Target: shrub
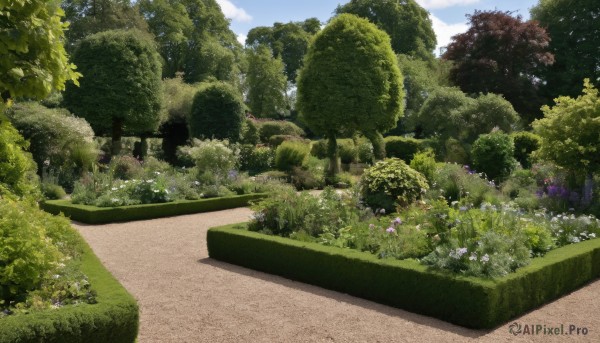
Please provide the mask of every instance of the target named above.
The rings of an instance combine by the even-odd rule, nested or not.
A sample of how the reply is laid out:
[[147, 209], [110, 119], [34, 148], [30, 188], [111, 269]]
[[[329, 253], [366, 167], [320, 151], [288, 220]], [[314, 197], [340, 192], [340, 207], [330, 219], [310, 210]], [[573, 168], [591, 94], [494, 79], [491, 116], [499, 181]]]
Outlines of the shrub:
[[513, 139], [515, 148], [514, 158], [520, 163], [522, 167], [526, 169], [531, 168], [532, 162], [531, 154], [535, 151], [539, 149], [541, 142], [541, 138], [537, 135], [533, 133], [529, 132], [522, 131], [520, 132], [516, 132], [511, 135]]
[[409, 167], [401, 159], [393, 158], [378, 162], [372, 167], [366, 170], [361, 179], [361, 193], [364, 200], [367, 205], [374, 209], [384, 209], [389, 212], [393, 211], [396, 205], [405, 206], [421, 198], [429, 187], [427, 181], [423, 175]]
[[337, 139], [338, 147], [338, 155], [342, 163], [347, 164], [357, 162], [358, 158], [358, 150], [353, 140], [351, 139]]
[[141, 178], [143, 172], [143, 168], [141, 164], [138, 160], [131, 156], [120, 156], [112, 159], [109, 167], [115, 178], [123, 180], [132, 180], [137, 178]]
[[443, 161], [447, 162], [451, 162], [461, 164], [467, 164], [469, 161], [469, 155], [468, 153], [469, 149], [467, 145], [454, 138], [448, 138], [447, 140], [443, 141], [444, 147]]
[[394, 136], [390, 136], [385, 138], [385, 145], [386, 153], [387, 157], [394, 158], [398, 158], [403, 160], [404, 162], [409, 163], [418, 151], [422, 150], [422, 143], [420, 140], [412, 138], [407, 138]]
[[20, 197], [27, 196], [38, 196], [37, 187], [38, 181], [35, 172], [35, 165], [30, 155], [23, 150], [28, 147], [28, 143], [24, 139], [9, 122], [0, 118], [0, 196], [12, 193]]
[[295, 167], [301, 167], [304, 161], [308, 155], [310, 147], [306, 144], [298, 142], [287, 141], [283, 143], [277, 148], [275, 158], [275, 167], [280, 170], [285, 171], [291, 171]]
[[52, 200], [57, 200], [66, 197], [66, 193], [64, 189], [59, 185], [54, 183], [44, 182], [41, 183], [41, 187], [42, 195], [43, 195], [45, 199]]
[[247, 171], [252, 175], [258, 174], [265, 171], [269, 170], [273, 167], [274, 163], [275, 155], [275, 151], [268, 147], [256, 147], [252, 145], [242, 145], [240, 148], [240, 170]]
[[189, 121], [190, 133], [191, 137], [205, 139], [227, 139], [235, 142], [239, 140], [244, 116], [244, 107], [243, 102], [239, 93], [233, 86], [223, 83], [212, 83], [202, 87], [195, 96]]
[[491, 179], [500, 181], [508, 177], [515, 168], [517, 163], [514, 157], [514, 142], [510, 136], [500, 131], [496, 131], [489, 134], [482, 135], [477, 139], [473, 145], [471, 152], [474, 167], [479, 171], [485, 173]]
[[284, 142], [287, 141], [304, 141], [301, 137], [289, 135], [274, 135], [270, 137], [268, 142], [271, 147], [276, 148]]
[[241, 136], [240, 143], [243, 144], [255, 145], [259, 143], [260, 139], [259, 130], [254, 120], [247, 119], [243, 121], [241, 132]]
[[489, 181], [481, 174], [476, 173], [468, 167], [450, 163], [441, 163], [436, 169], [433, 179], [432, 188], [428, 193], [428, 197], [432, 199], [442, 195], [448, 202], [459, 201], [465, 205], [471, 206], [478, 206], [484, 202], [499, 204], [503, 198], [499, 191], [495, 189], [495, 184]]
[[310, 189], [317, 189], [325, 187], [325, 172], [328, 161], [319, 159], [313, 156], [308, 156], [301, 167], [294, 167], [290, 174], [291, 183], [299, 190]]
[[299, 127], [295, 124], [291, 122], [285, 121], [260, 121], [259, 124], [259, 132], [260, 140], [265, 143], [269, 142], [270, 138], [275, 135], [285, 135], [296, 136], [300, 137], [305, 136], [305, 132]]
[[320, 159], [324, 159], [327, 158], [327, 141], [322, 139], [317, 141], [312, 141], [311, 148], [311, 155], [316, 157]]
[[435, 155], [433, 151], [429, 149], [422, 152], [416, 153], [410, 163], [410, 167], [425, 176], [431, 185], [432, 184], [436, 168]]
[[372, 164], [373, 163], [375, 158], [374, 155], [374, 149], [372, 143], [366, 139], [362, 138], [361, 138], [357, 147], [358, 153], [358, 158], [359, 162], [368, 164]]
[[226, 183], [229, 173], [236, 168], [238, 157], [236, 152], [227, 146], [227, 141], [223, 142], [216, 140], [208, 140], [204, 141], [194, 140], [193, 146], [189, 151], [190, 155], [193, 160], [198, 171], [198, 177], [200, 182], [204, 184], [209, 184], [218, 186], [221, 184]]

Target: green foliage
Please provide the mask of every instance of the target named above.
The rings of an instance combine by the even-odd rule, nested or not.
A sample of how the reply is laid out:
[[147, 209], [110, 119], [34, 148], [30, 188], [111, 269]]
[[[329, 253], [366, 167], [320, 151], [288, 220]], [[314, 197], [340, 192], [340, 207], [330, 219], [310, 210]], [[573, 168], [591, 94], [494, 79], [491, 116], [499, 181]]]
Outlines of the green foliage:
[[440, 196], [450, 202], [456, 201], [461, 203], [466, 206], [479, 206], [484, 202], [499, 204], [503, 199], [502, 194], [496, 190], [494, 183], [489, 181], [480, 173], [470, 170], [468, 166], [463, 166], [451, 163], [443, 163], [438, 165], [433, 177], [432, 187], [428, 193], [428, 198], [433, 199]]
[[247, 99], [248, 105], [255, 116], [263, 118], [277, 118], [283, 115], [286, 109], [285, 96], [287, 88], [287, 81], [284, 72], [284, 64], [280, 58], [274, 58], [270, 49], [266, 45], [261, 45], [254, 49], [247, 49], [247, 59], [248, 67], [246, 80], [248, 91]]
[[237, 152], [227, 146], [227, 142], [221, 142], [217, 140], [208, 140], [204, 141], [194, 140], [194, 144], [189, 153], [196, 166], [200, 183], [204, 183], [213, 184], [217, 186], [227, 182], [229, 173], [236, 168], [237, 160]]
[[471, 156], [473, 161], [473, 165], [475, 169], [486, 174], [488, 178], [498, 181], [502, 180], [509, 176], [516, 167], [517, 163], [514, 157], [514, 153], [515, 149], [512, 137], [500, 131], [496, 131], [489, 134], [481, 135], [474, 143], [471, 152]]
[[87, 120], [98, 135], [111, 132], [114, 144], [113, 153], [117, 154], [120, 149], [120, 139], [123, 129], [129, 133], [141, 134], [156, 131], [162, 119], [162, 101], [163, 97], [159, 56], [152, 42], [135, 31], [122, 31], [117, 30], [98, 33], [87, 37], [80, 42], [73, 55], [73, 59], [83, 76], [79, 87], [68, 85], [64, 97], [65, 104], [72, 113]]
[[[352, 139], [337, 139], [338, 150], [338, 155], [342, 163], [346, 164], [358, 162], [359, 160], [362, 162], [369, 162], [373, 160], [373, 149], [370, 143], [364, 139], [359, 141], [359, 146], [355, 145], [355, 141]], [[311, 154], [319, 159], [323, 159], [327, 157], [327, 140], [320, 140], [318, 141], [314, 141], [311, 146]]]
[[600, 129], [600, 97], [596, 88], [586, 79], [584, 83], [583, 95], [573, 98], [567, 96], [559, 97], [553, 107], [545, 106], [541, 109], [544, 113], [544, 118], [533, 122], [534, 131], [541, 137], [541, 145], [536, 154], [540, 157], [551, 161], [571, 171], [587, 173], [600, 171], [600, 161], [598, 157], [598, 150], [600, 146], [600, 138], [597, 134]]
[[339, 6], [336, 10], [336, 14], [347, 13], [354, 14], [360, 17], [365, 18], [376, 25], [390, 36], [392, 48], [396, 54], [405, 54], [425, 59], [431, 59], [433, 51], [436, 45], [436, 38], [428, 12], [415, 1], [411, 0], [407, 1], [391, 0], [393, 1], [377, 0], [353, 0], [346, 4]]
[[243, 121], [243, 112], [244, 108], [241, 96], [235, 88], [225, 83], [213, 83], [202, 87], [195, 96], [189, 119], [190, 134], [192, 138], [211, 139], [227, 139], [235, 142], [239, 140]]
[[276, 148], [284, 142], [288, 141], [292, 141], [303, 142], [306, 141], [300, 137], [296, 136], [288, 135], [274, 135], [272, 136], [271, 136], [268, 142], [270, 147]]
[[515, 147], [515, 153], [514, 158], [520, 163], [523, 168], [530, 168], [532, 165], [532, 153], [539, 149], [541, 142], [541, 138], [535, 134], [530, 132], [524, 131], [519, 131], [511, 134]]
[[64, 189], [64, 188], [57, 184], [53, 183], [46, 182], [42, 182], [41, 185], [41, 191], [44, 198], [50, 200], [57, 200], [65, 198], [67, 194], [66, 193]]
[[167, 116], [167, 121], [182, 123], [187, 123], [187, 120], [192, 111], [192, 106], [195, 96], [199, 89], [198, 85], [192, 85], [184, 83], [181, 73], [172, 78], [163, 80], [163, 102]]
[[29, 149], [37, 165], [38, 173], [42, 175], [43, 170], [50, 171], [58, 176], [58, 183], [69, 189], [73, 188], [73, 183], [82, 173], [91, 169], [97, 158], [98, 153], [93, 141], [94, 133], [89, 124], [83, 119], [75, 117], [63, 109], [49, 109], [37, 103], [16, 103], [7, 113], [13, 124], [30, 143]]
[[374, 149], [372, 143], [365, 139], [359, 139], [359, 143], [357, 147], [358, 151], [358, 158], [361, 163], [363, 163], [372, 164], [375, 158], [374, 153]]
[[389, 213], [395, 209], [396, 205], [403, 206], [407, 206], [413, 202], [420, 199], [429, 188], [427, 181], [423, 175], [409, 167], [402, 160], [395, 158], [377, 162], [374, 166], [366, 170], [361, 179], [361, 194], [366, 204], [374, 209], [383, 209]]
[[243, 121], [242, 125], [240, 141], [241, 144], [246, 144], [255, 145], [259, 143], [260, 139], [259, 130], [256, 123], [253, 120], [247, 119]]
[[268, 147], [256, 147], [252, 145], [244, 145], [240, 147], [240, 158], [239, 162], [240, 166], [240, 170], [247, 171], [252, 175], [259, 174], [271, 169], [274, 165], [275, 151]]
[[410, 162], [410, 167], [423, 175], [428, 181], [430, 185], [432, 184], [434, 177], [436, 169], [435, 153], [430, 149], [424, 151], [416, 153]]
[[305, 135], [304, 131], [294, 123], [287, 121], [261, 121], [263, 122], [258, 122], [260, 139], [263, 142], [268, 142], [271, 137], [275, 135], [281, 135], [296, 136], [300, 137]]
[[389, 136], [385, 138], [385, 148], [387, 157], [399, 158], [408, 163], [413, 159], [414, 155], [423, 149], [423, 141], [418, 139], [401, 137], [395, 136]]
[[322, 189], [325, 185], [325, 172], [327, 165], [326, 160], [319, 159], [313, 156], [308, 156], [304, 161], [302, 167], [293, 167], [289, 176], [291, 183], [297, 190], [314, 189]]
[[[396, 126], [397, 119], [403, 114], [403, 98], [402, 75], [397, 65], [397, 61], [391, 48], [389, 37], [368, 21], [349, 14], [341, 14], [332, 20], [324, 30], [317, 34], [310, 47], [298, 79], [298, 109], [311, 131], [324, 136], [332, 142], [340, 135], [362, 131], [368, 137], [376, 137], [378, 132], [385, 132]], [[328, 152], [332, 167], [337, 165], [337, 150], [334, 144]], [[329, 171], [335, 175], [336, 167]]]
[[131, 180], [143, 177], [143, 168], [141, 162], [133, 157], [124, 155], [123, 156], [119, 156], [112, 159], [109, 166], [110, 171], [113, 177], [118, 179], [125, 180]]
[[338, 153], [342, 163], [347, 164], [357, 162], [358, 158], [358, 150], [353, 140], [351, 139], [343, 139], [337, 140], [339, 152]]
[[19, 197], [32, 196], [36, 197], [37, 193], [36, 187], [38, 182], [35, 172], [35, 163], [29, 154], [24, 151], [28, 146], [28, 143], [8, 121], [0, 119], [0, 197], [13, 194]]
[[509, 277], [494, 281], [430, 271], [416, 261], [381, 260], [371, 254], [313, 243], [265, 235], [229, 226], [209, 230], [207, 240], [209, 255], [212, 258], [349, 294], [358, 296], [409, 311], [435, 317], [456, 324], [474, 328], [493, 328], [572, 291], [600, 276], [600, 241], [596, 240], [551, 251], [543, 258], [533, 259], [530, 265], [520, 269]]
[[76, 67], [69, 62], [63, 44], [67, 24], [60, 22], [64, 14], [57, 2], [36, 0], [25, 2], [3, 2], [0, 6], [0, 21], [5, 29], [0, 34], [0, 74], [0, 114], [3, 110], [5, 103], [12, 98], [27, 97], [41, 99], [47, 96], [54, 90], [63, 90], [65, 83], [70, 80], [76, 82], [80, 74], [75, 71]]
[[295, 167], [300, 167], [303, 163], [309, 154], [310, 150], [310, 146], [301, 142], [287, 141], [281, 144], [276, 150], [275, 155], [275, 167], [282, 171], [291, 171]]

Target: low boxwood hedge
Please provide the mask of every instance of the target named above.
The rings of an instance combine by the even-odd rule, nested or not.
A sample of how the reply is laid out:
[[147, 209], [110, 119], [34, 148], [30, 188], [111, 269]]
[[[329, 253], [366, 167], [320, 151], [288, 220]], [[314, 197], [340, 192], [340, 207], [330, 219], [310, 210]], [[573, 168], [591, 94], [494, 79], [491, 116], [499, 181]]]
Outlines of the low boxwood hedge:
[[74, 204], [68, 200], [52, 200], [46, 201], [41, 204], [41, 208], [49, 213], [56, 214], [62, 213], [73, 220], [84, 223], [91, 224], [99, 224], [140, 220], [150, 219], [205, 212], [229, 209], [248, 205], [250, 201], [262, 199], [267, 195], [263, 193], [242, 195], [189, 201], [185, 200], [165, 203], [125, 206], [119, 207], [102, 207]]
[[216, 259], [349, 294], [413, 312], [435, 317], [462, 326], [479, 329], [492, 328], [578, 288], [590, 281], [600, 276], [600, 239], [593, 240], [568, 246], [549, 252], [545, 257], [533, 259], [531, 264], [506, 277], [495, 279], [481, 279], [431, 271], [415, 260], [382, 260], [371, 254], [347, 249], [338, 248], [246, 231], [238, 225], [213, 228], [208, 231], [207, 242], [210, 257]]
[[0, 343], [24, 343], [28, 342], [63, 343], [75, 342], [98, 343], [112, 342], [116, 343], [125, 342], [135, 342], [138, 333], [139, 321], [139, 312], [137, 302], [104, 267], [88, 245], [81, 238], [82, 256], [82, 270], [88, 277], [93, 289], [97, 291], [97, 304], [83, 304], [67, 306], [57, 309], [31, 313], [8, 316], [0, 319]]

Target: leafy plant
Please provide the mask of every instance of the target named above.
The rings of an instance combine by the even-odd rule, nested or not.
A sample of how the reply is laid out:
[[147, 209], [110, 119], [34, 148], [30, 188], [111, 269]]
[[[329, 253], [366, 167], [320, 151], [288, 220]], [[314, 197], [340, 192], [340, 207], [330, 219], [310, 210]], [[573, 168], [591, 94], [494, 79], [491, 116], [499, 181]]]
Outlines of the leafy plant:
[[474, 143], [471, 152], [474, 167], [479, 171], [485, 173], [488, 178], [498, 181], [501, 181], [508, 177], [516, 167], [517, 162], [514, 157], [514, 142], [510, 136], [500, 131], [496, 131], [489, 134], [481, 135]]

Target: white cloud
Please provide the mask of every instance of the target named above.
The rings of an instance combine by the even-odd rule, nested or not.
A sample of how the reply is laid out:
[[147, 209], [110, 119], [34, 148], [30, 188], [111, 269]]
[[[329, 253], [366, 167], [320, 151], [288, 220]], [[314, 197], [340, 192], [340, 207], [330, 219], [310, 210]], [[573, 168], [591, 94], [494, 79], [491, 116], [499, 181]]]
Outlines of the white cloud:
[[237, 37], [238, 42], [244, 46], [246, 41], [247, 35], [243, 34], [238, 34]]
[[437, 37], [437, 41], [436, 54], [438, 54], [441, 47], [446, 47], [451, 41], [451, 37], [457, 34], [463, 33], [467, 31], [469, 27], [466, 22], [452, 24], [448, 24], [443, 21], [432, 14], [429, 15], [431, 19], [433, 28]]
[[217, 0], [217, 2], [220, 6], [226, 18], [230, 19], [234, 21], [245, 22], [250, 22], [253, 18], [242, 8], [238, 7], [229, 0]]
[[477, 3], [481, 0], [416, 0], [420, 5], [427, 9], [437, 9], [450, 7], [457, 6], [463, 6]]

